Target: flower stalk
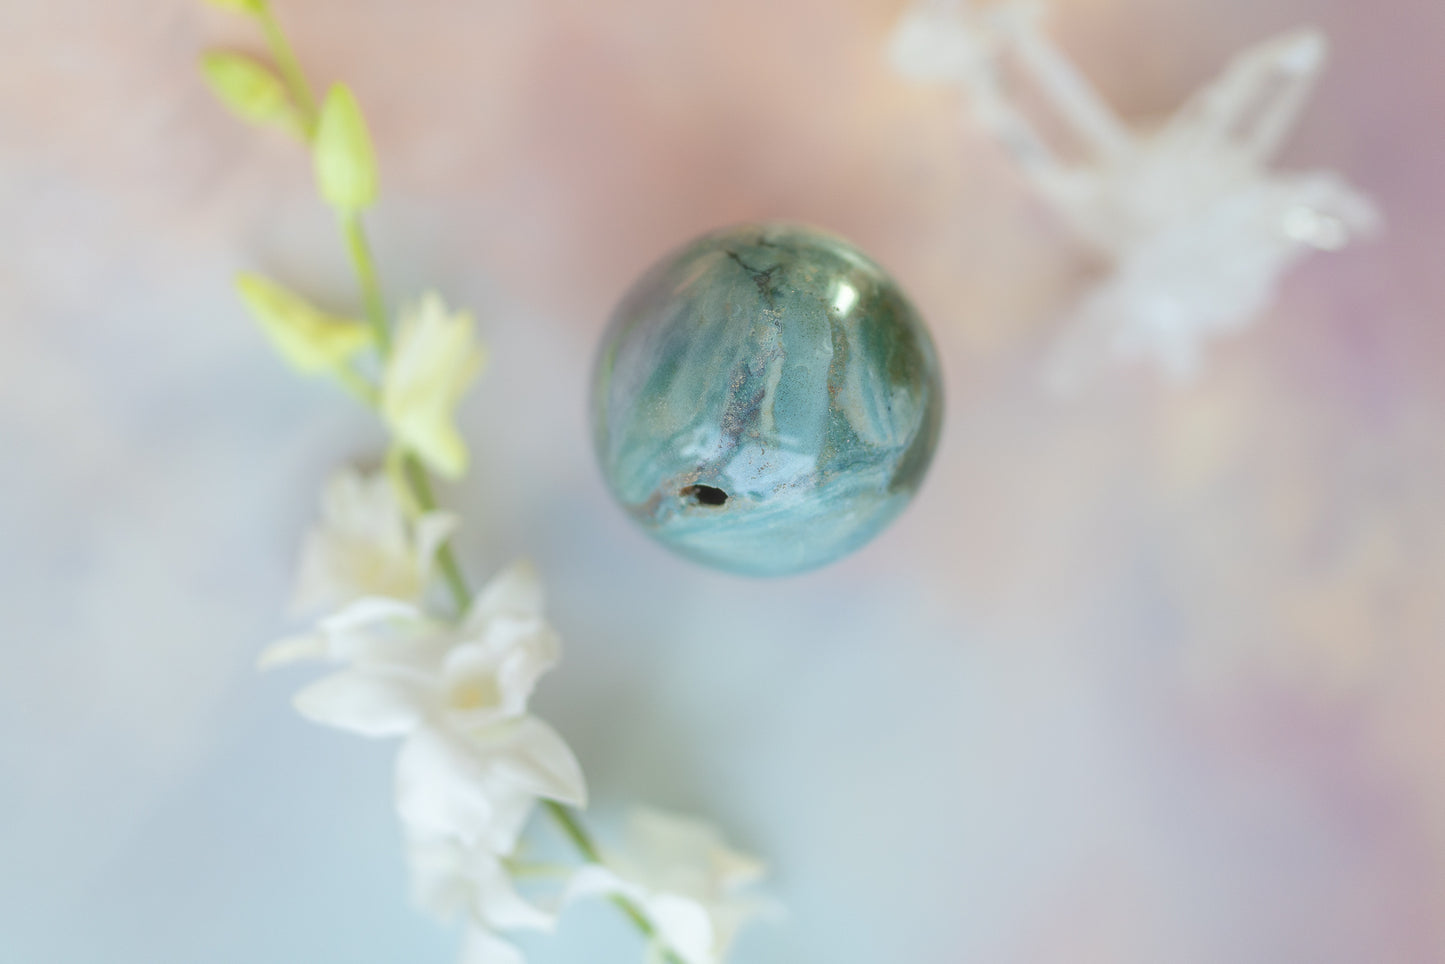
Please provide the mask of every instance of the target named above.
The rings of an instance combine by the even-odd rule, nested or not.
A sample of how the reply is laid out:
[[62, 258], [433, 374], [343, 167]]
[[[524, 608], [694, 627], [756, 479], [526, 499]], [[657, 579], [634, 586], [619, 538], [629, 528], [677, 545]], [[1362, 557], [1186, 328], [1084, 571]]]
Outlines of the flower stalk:
[[304, 129], [309, 140], [314, 133], [317, 121], [317, 110], [316, 101], [306, 77], [285, 34], [266, 0], [255, 0], [253, 11], [265, 38], [268, 47], [290, 91], [302, 119]]
[[[289, 101], [287, 127], [300, 136], [314, 154], [322, 196], [337, 210], [340, 228], [357, 281], [364, 310], [365, 328], [383, 373], [393, 359], [396, 340], [388, 314], [379, 272], [361, 215], [375, 194], [375, 167], [363, 120], [348, 90], [333, 88], [324, 105], [319, 105], [295, 52], [266, 0], [209, 0], [256, 18]], [[327, 372], [362, 403], [385, 417], [387, 384], [379, 385], [356, 367], [337, 346], [339, 320], [329, 319], [308, 305], [295, 306], [273, 321], [273, 338], [303, 370]], [[392, 479], [418, 519], [440, 514], [429, 470], [417, 451], [400, 438], [395, 443], [399, 469]], [[575, 810], [554, 799], [541, 798], [542, 808], [585, 863], [603, 869], [604, 857]], [[459, 625], [467, 616], [475, 599], [448, 536], [435, 544], [434, 562], [448, 590]], [[668, 945], [639, 902], [624, 892], [606, 894], [666, 964], [690, 964]], [[261, 98], [254, 92], [269, 75], [254, 71], [232, 83], [238, 89], [245, 80], [250, 100], [239, 104], [231, 95], [232, 107], [252, 121], [272, 121], [275, 111], [250, 106]], [[275, 661], [288, 661], [297, 654], [314, 656], [308, 640], [291, 640], [275, 648]], [[219, 64], [237, 74], [250, 65], [235, 59]], [[251, 279], [252, 287], [278, 288], [263, 279]], [[209, 76], [220, 71], [214, 58], [208, 61]], [[211, 79], [224, 99], [230, 93]]]
[[[361, 293], [366, 318], [373, 331], [378, 357], [385, 364], [391, 350], [391, 331], [377, 267], [359, 211], [345, 211], [340, 216], [342, 231]], [[309, 83], [286, 36], [269, 5], [262, 0], [256, 6], [256, 16], [262, 28], [267, 45], [298, 108], [309, 139], [314, 139], [318, 118], [316, 102]], [[459, 615], [464, 615], [473, 597], [449, 539], [437, 549], [437, 562]], [[545, 801], [545, 808], [583, 857], [589, 862], [600, 863], [601, 857], [594, 843], [575, 815], [566, 807], [553, 801]], [[414, 454], [406, 451], [403, 455], [403, 477], [410, 489], [410, 495], [421, 512], [435, 511], [438, 507], [429, 475]], [[629, 908], [629, 915], [648, 937], [652, 936], [651, 926], [636, 908]], [[343, 381], [356, 389], [361, 376], [348, 368]], [[374, 388], [371, 392], [357, 391], [360, 396], [375, 398]]]
[[[437, 554], [437, 563], [449, 590], [459, 617], [465, 614], [472, 600], [472, 595], [449, 540], [439, 547]], [[403, 476], [410, 490], [410, 495], [421, 512], [435, 511], [438, 507], [427, 472], [414, 455], [406, 452], [403, 456]]]
[[391, 345], [391, 335], [378, 274], [361, 218], [359, 213], [349, 212], [341, 217], [342, 229], [361, 291], [366, 318], [373, 331], [379, 356], [384, 362], [389, 354]]

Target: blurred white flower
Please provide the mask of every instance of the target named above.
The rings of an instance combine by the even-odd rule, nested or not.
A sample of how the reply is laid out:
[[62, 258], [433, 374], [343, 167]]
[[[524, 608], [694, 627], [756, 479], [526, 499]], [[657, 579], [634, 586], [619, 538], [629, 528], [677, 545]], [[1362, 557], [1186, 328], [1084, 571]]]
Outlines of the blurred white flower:
[[905, 11], [893, 33], [888, 48], [889, 60], [899, 74], [914, 81], [969, 83], [987, 82], [992, 69], [992, 33], [986, 14], [974, 10], [962, 0], [921, 0]]
[[1372, 203], [1333, 172], [1277, 173], [1268, 167], [1298, 117], [1328, 55], [1324, 36], [1302, 29], [1249, 49], [1156, 132], [1121, 134], [1120, 150], [1096, 157], [1092, 167], [1059, 173], [1052, 186], [1053, 197], [1080, 235], [1113, 261], [1113, 272], [1082, 300], [1055, 361], [1054, 382], [1066, 389], [1102, 353], [1120, 360], [1149, 359], [1177, 378], [1187, 378], [1197, 372], [1202, 343], [1211, 336], [1243, 328], [1269, 307], [1281, 275], [1312, 252], [1338, 250], [1357, 238], [1378, 232], [1382, 220]]
[[634, 902], [654, 925], [659, 944], [654, 953], [670, 950], [688, 964], [720, 964], [739, 930], [749, 919], [777, 912], [774, 904], [741, 892], [764, 876], [766, 867], [755, 858], [726, 847], [718, 830], [702, 821], [650, 809], [639, 809], [631, 815], [623, 849], [606, 855], [605, 865], [592, 864], [579, 869], [568, 889], [568, 899], [619, 894]]
[[1270, 306], [1279, 277], [1313, 250], [1330, 250], [1344, 245], [1353, 236], [1375, 230], [1379, 220], [1373, 208], [1334, 174], [1314, 173], [1265, 179], [1237, 186], [1232, 193], [1196, 197], [1191, 218], [1162, 222], [1154, 233], [1118, 250], [1112, 272], [1082, 298], [1055, 353], [1051, 377], [1058, 388], [1069, 389], [1087, 370], [1109, 357], [1119, 361], [1150, 360], [1174, 378], [1186, 379], [1198, 372], [1204, 340], [1245, 327]]
[[297, 612], [337, 609], [362, 597], [375, 596], [420, 603], [430, 579], [436, 552], [457, 527], [456, 516], [443, 512], [428, 512], [409, 520], [393, 483], [385, 473], [363, 473], [348, 467], [337, 471], [327, 482], [322, 495], [320, 523], [310, 530], [304, 540], [292, 605]]
[[544, 617], [542, 593], [534, 569], [523, 563], [501, 572], [479, 593], [460, 626], [437, 622], [413, 605], [385, 599], [363, 599], [321, 622], [317, 632], [280, 641], [262, 657], [266, 667], [304, 658], [321, 658], [345, 664], [343, 669], [303, 689], [294, 699], [299, 712], [316, 722], [372, 737], [405, 736], [397, 767], [397, 806], [404, 821], [418, 832], [456, 835], [468, 843], [483, 842], [497, 853], [510, 852], [537, 796], [580, 805], [585, 801], [585, 784], [576, 758], [556, 731], [525, 711], [536, 681], [559, 661], [560, 641]]
[[[1281, 175], [1269, 167], [1296, 122], [1327, 59], [1327, 42], [1317, 30], [1298, 30], [1248, 49], [1159, 129], [1131, 130], [1041, 31], [1041, 5], [1033, 0], [1010, 0], [977, 13], [958, 0], [923, 0], [899, 25], [893, 45], [894, 60], [907, 75], [957, 83], [1023, 172], [1081, 239], [1109, 261], [1112, 271], [1078, 306], [1049, 373], [1056, 387], [1067, 388], [1102, 359], [1148, 358], [1178, 377], [1195, 371], [1201, 343], [1210, 336], [1244, 327], [1269, 305], [1282, 274], [1311, 252], [1336, 250], [1379, 229], [1381, 218], [1371, 202], [1331, 171]], [[1031, 120], [1029, 101], [1044, 103], [1073, 142], [1060, 151], [1042, 133], [1053, 125]], [[1033, 88], [1028, 99], [1004, 80], [1019, 77]]]
[[503, 857], [483, 847], [469, 846], [452, 837], [438, 837], [412, 832], [408, 834], [407, 851], [414, 901], [430, 914], [446, 922], [463, 915], [467, 923], [467, 934], [461, 958], [462, 964], [521, 964], [523, 957], [515, 947], [495, 934], [499, 931], [524, 929], [551, 930], [558, 916], [524, 899], [517, 891]]
[[451, 313], [438, 295], [429, 293], [410, 309], [402, 313], [388, 363], [382, 377], [380, 406], [382, 415], [400, 444], [444, 477], [459, 478], [465, 471], [468, 460], [467, 448], [453, 421], [454, 409], [484, 363], [485, 354], [475, 335], [473, 318], [464, 312]]

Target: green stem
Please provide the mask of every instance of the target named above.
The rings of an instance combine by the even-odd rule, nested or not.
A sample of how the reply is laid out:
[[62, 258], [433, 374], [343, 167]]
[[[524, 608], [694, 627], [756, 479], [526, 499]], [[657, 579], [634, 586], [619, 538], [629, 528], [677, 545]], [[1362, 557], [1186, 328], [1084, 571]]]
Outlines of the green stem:
[[341, 219], [342, 228], [354, 268], [360, 285], [366, 317], [373, 330], [379, 354], [384, 361], [388, 357], [391, 345], [391, 335], [387, 320], [385, 305], [375, 264], [359, 214], [355, 212], [346, 212]]
[[[453, 598], [459, 614], [464, 616], [470, 605], [471, 593], [454, 554], [450, 540], [441, 545], [437, 551], [437, 562]], [[402, 458], [403, 473], [412, 491], [413, 498], [420, 509], [425, 512], [437, 510], [437, 503], [427, 473], [415, 456], [406, 452]]]
[[588, 862], [601, 864], [602, 860], [600, 853], [589, 834], [568, 808], [554, 801], [544, 801], [544, 806], [574, 847]]
[[361, 374], [348, 364], [343, 364], [335, 369], [334, 373], [338, 381], [344, 388], [365, 405], [373, 409], [377, 407], [379, 401], [377, 388]]
[[317, 104], [310, 86], [289, 42], [267, 3], [262, 2], [258, 6], [256, 16], [272, 54], [300, 113], [303, 127], [308, 139], [313, 135], [316, 126], [318, 113]]
[[[554, 801], [546, 800], [542, 805], [581, 856], [590, 863], [599, 864], [603, 863], [599, 849], [585, 828], [570, 809]], [[656, 941], [658, 937], [655, 927], [642, 910], [628, 897], [619, 894], [611, 896], [611, 900], [649, 941]], [[672, 949], [664, 949], [664, 960], [670, 964], [686, 964]]]
[[571, 864], [536, 863], [509, 858], [503, 858], [502, 863], [509, 875], [516, 879], [549, 880], [553, 881], [564, 880], [571, 877], [575, 869]]

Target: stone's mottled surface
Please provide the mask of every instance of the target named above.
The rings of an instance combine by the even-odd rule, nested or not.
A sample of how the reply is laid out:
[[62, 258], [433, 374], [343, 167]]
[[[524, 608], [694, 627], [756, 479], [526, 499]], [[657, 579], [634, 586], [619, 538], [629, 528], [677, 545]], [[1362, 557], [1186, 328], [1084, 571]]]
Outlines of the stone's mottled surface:
[[637, 283], [619, 306], [599, 352], [593, 387], [593, 435], [603, 474], [617, 500], [650, 535], [688, 557], [742, 574], [779, 576], [831, 563], [869, 540], [905, 507], [927, 470], [939, 435], [943, 395], [932, 339], [897, 286], [878, 266], [844, 241], [811, 229], [782, 223], [735, 227], [705, 236], [665, 258]]

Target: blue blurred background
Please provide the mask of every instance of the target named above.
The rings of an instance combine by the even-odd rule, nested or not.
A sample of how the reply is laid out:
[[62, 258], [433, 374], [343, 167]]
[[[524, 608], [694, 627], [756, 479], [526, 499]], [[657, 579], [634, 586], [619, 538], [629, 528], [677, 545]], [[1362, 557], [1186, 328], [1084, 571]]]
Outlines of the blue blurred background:
[[[568, 654], [536, 705], [572, 741], [590, 778], [600, 828], [636, 801], [704, 814], [769, 863], [790, 918], [746, 933], [738, 963], [1135, 964], [1445, 962], [1445, 274], [1442, 270], [1445, 8], [1428, 0], [1058, 0], [1051, 33], [1128, 118], [1167, 114], [1242, 48], [1295, 25], [1318, 24], [1334, 39], [1334, 61], [1283, 163], [1338, 169], [1378, 200], [1390, 226], [1384, 240], [1304, 264], [1257, 327], [1212, 346], [1200, 379], [1177, 386], [1144, 369], [1118, 370], [1067, 402], [1040, 389], [1042, 355], [1093, 266], [947, 92], [898, 80], [883, 56], [901, 1], [276, 0], [313, 76], [351, 81], [373, 121], [385, 187], [372, 227], [393, 300], [433, 287], [477, 312], [493, 361], [462, 416], [477, 470], [444, 498], [464, 513], [461, 556], [478, 577], [524, 554], [542, 568]], [[378, 454], [382, 438], [344, 396], [284, 370], [238, 307], [229, 279], [239, 269], [266, 270], [342, 309], [354, 303], [345, 258], [295, 145], [242, 127], [213, 104], [194, 67], [206, 45], [256, 46], [244, 23], [198, 3], [0, 0], [0, 496], [0, 962], [450, 962], [458, 936], [410, 910], [390, 795], [391, 748], [303, 724], [288, 704], [305, 671], [258, 675], [254, 657], [281, 633], [295, 549], [332, 465]], [[865, 552], [808, 577], [763, 583], [720, 576], [664, 555], [611, 507], [591, 461], [583, 409], [591, 351], [614, 301], [647, 263], [685, 237], [731, 221], [777, 217], [813, 222], [851, 238], [896, 274], [932, 323], [949, 377], [949, 420], [932, 478], [905, 517]], [[570, 914], [558, 936], [525, 943], [535, 962], [637, 962], [637, 939], [602, 908]]]

